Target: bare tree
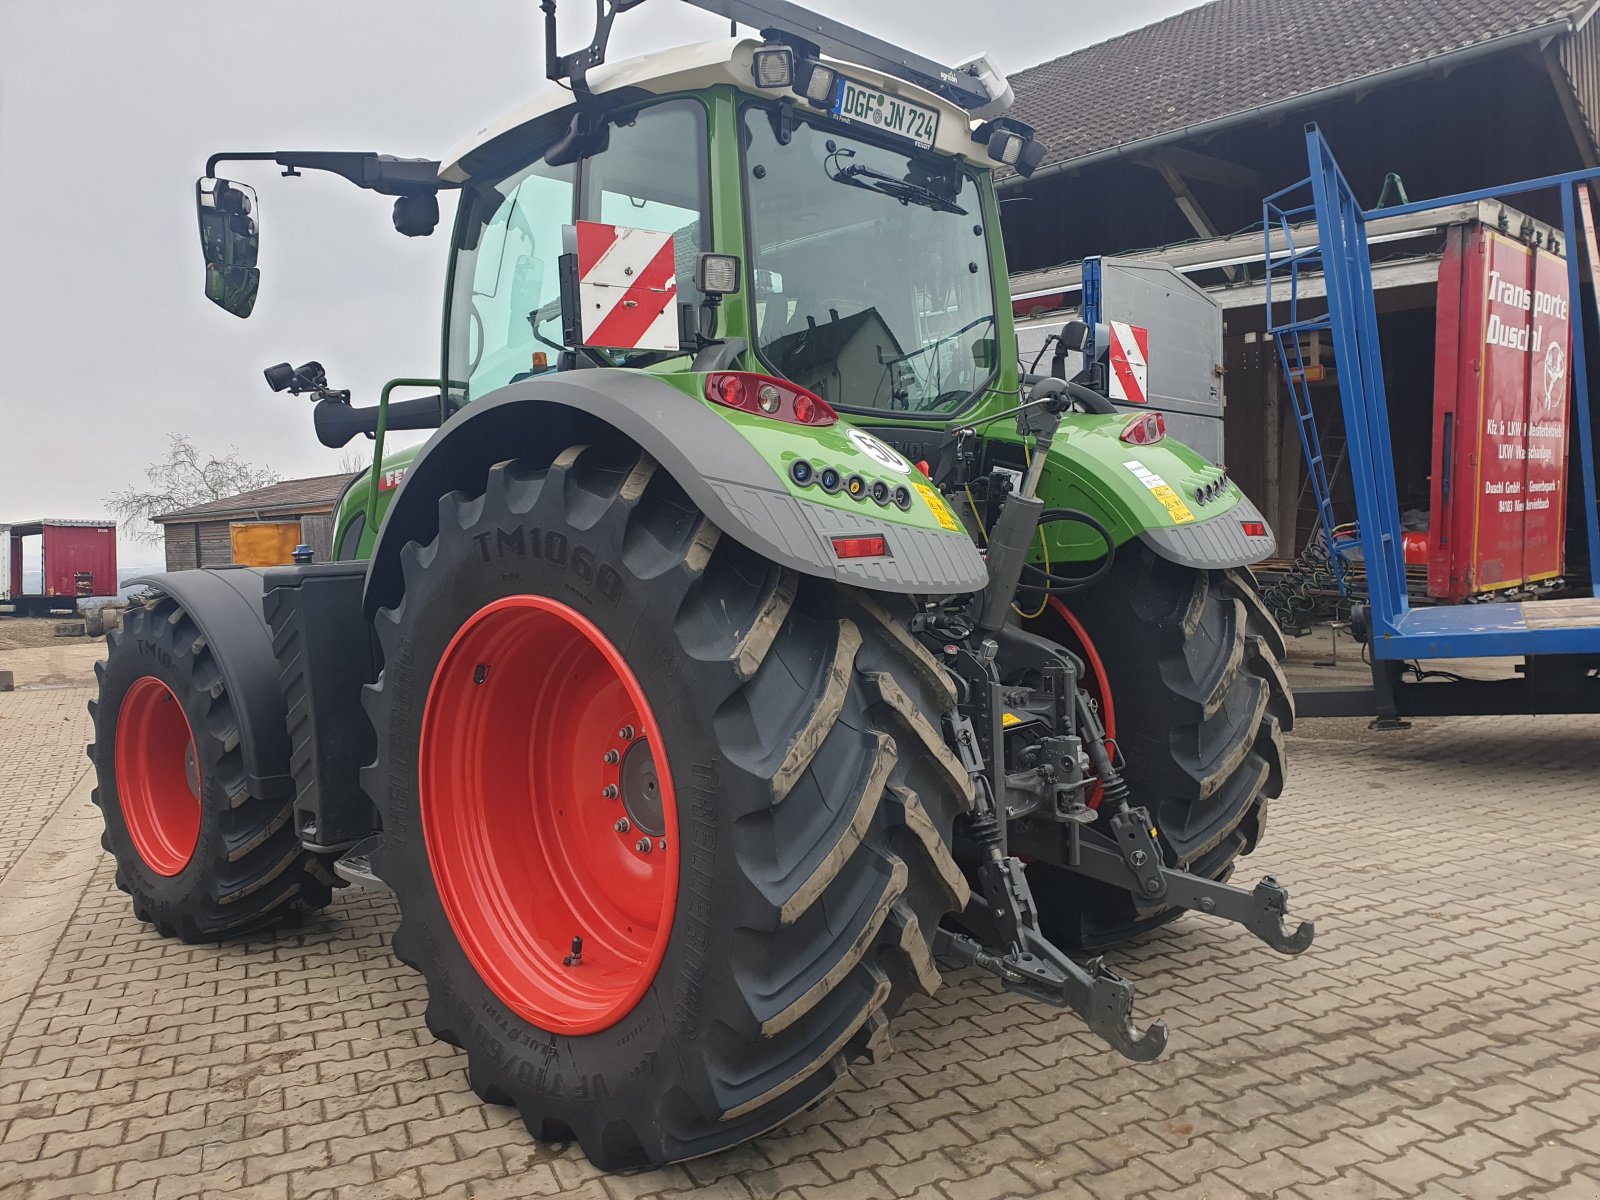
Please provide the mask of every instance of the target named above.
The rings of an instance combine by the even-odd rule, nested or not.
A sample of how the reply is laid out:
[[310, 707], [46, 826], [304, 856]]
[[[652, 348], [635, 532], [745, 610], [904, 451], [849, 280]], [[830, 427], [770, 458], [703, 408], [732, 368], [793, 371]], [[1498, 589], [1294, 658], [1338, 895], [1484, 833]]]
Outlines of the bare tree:
[[339, 461], [339, 471], [352, 474], [365, 472], [371, 469], [371, 456], [370, 451], [359, 448], [347, 449], [341, 454]]
[[113, 494], [104, 502], [119, 519], [124, 533], [135, 540], [155, 545], [161, 539], [161, 530], [150, 521], [152, 517], [278, 483], [281, 477], [274, 471], [248, 463], [234, 450], [222, 458], [205, 455], [185, 435], [170, 433], [167, 457], [146, 467], [147, 489], [131, 488]]

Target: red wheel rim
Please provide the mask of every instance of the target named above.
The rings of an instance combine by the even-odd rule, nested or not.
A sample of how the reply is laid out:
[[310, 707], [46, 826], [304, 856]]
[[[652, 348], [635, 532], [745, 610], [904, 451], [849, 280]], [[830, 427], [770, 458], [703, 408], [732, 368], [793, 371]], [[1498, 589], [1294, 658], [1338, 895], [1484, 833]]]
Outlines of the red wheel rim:
[[[1071, 636], [1067, 640], [1083, 657], [1088, 674], [1084, 682], [1086, 690], [1097, 703], [1108, 740], [1114, 742], [1116, 735], [1115, 710], [1108, 672], [1095, 644], [1080, 621], [1060, 599], [1052, 596], [1049, 600], [1051, 610], [1067, 624]], [[1092, 808], [1098, 808], [1102, 797], [1102, 787], [1097, 783], [1086, 803]]]
[[[550, 598], [527, 595], [494, 601], [469, 618], [445, 649], [426, 701], [419, 752], [420, 809], [429, 862], [448, 919], [469, 960], [496, 996], [522, 1018], [545, 1030], [573, 1036], [613, 1026], [635, 1007], [654, 980], [670, 936], [678, 879], [675, 798], [661, 732], [639, 684], [617, 648], [584, 615]], [[576, 938], [582, 953], [571, 963]]]
[[167, 684], [152, 676], [141, 676], [126, 692], [119, 715], [115, 740], [115, 774], [122, 817], [138, 853], [152, 870], [166, 878], [180, 874], [192, 859], [200, 831], [203, 784], [190, 725], [180, 702]]

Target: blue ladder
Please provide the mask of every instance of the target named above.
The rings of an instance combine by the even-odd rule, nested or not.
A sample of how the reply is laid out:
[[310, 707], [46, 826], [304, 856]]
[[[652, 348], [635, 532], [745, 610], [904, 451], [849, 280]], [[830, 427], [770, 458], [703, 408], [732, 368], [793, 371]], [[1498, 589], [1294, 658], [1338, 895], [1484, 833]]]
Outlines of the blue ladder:
[[[1337, 525], [1332, 502], [1331, 487], [1306, 373], [1302, 335], [1324, 332], [1332, 339], [1332, 322], [1330, 316], [1302, 317], [1300, 310], [1301, 272], [1321, 267], [1321, 246], [1315, 242], [1305, 249], [1296, 248], [1296, 222], [1306, 222], [1315, 238], [1316, 207], [1313, 202], [1287, 207], [1288, 200], [1308, 186], [1302, 183], [1268, 197], [1264, 204], [1267, 332], [1274, 338], [1279, 364], [1292, 400], [1297, 430], [1315, 499], [1318, 522], [1325, 538], [1340, 595], [1347, 597], [1345, 554], [1334, 537]], [[1287, 286], [1288, 297], [1274, 304], [1274, 283]], [[1283, 251], [1274, 251], [1274, 233], [1282, 239]], [[1287, 316], [1278, 321], [1280, 310]]]

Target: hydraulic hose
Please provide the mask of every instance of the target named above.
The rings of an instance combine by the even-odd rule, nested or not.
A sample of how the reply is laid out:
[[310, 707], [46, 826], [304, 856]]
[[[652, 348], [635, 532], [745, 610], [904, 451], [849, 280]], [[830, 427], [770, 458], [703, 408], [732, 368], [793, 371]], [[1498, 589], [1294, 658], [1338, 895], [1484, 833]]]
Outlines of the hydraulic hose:
[[[1116, 555], [1116, 544], [1108, 528], [1095, 517], [1078, 509], [1048, 509], [1039, 515], [1038, 524], [1042, 526], [1054, 521], [1075, 522], [1089, 526], [1108, 548], [1104, 560], [1096, 570], [1084, 576], [1062, 576], [1028, 563], [1023, 570], [1024, 586], [1038, 586], [1052, 595], [1069, 594], [1085, 590], [1103, 580], [1111, 571]], [[1029, 579], [1039, 579], [1040, 583], [1028, 583]]]

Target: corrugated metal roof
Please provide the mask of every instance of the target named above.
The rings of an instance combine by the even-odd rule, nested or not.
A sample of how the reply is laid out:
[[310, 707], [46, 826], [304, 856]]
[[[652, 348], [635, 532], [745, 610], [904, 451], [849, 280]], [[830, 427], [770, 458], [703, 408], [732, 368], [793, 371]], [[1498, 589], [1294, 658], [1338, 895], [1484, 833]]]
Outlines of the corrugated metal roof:
[[342, 474], [284, 481], [273, 485], [153, 517], [154, 522], [162, 524], [184, 521], [207, 521], [254, 516], [259, 513], [292, 514], [312, 514], [329, 511], [353, 476]]
[[1408, 65], [1562, 21], [1582, 24], [1595, 0], [1216, 0], [1201, 7], [1013, 75], [1017, 117], [1033, 125], [1050, 148], [1046, 166], [1209, 123], [1273, 102], [1389, 72]]

